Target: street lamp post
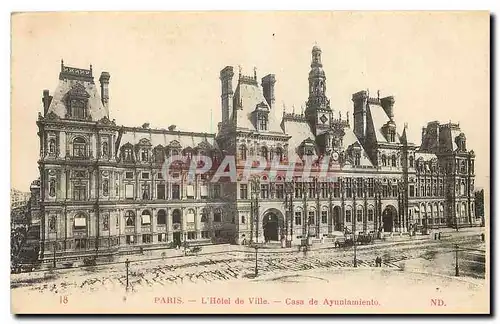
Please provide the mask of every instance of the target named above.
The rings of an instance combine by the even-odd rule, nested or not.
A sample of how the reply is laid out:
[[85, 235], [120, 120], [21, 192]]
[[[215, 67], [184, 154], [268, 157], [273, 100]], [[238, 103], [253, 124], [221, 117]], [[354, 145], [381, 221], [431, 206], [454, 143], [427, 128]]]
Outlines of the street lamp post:
[[455, 265], [455, 276], [459, 277], [459, 271], [458, 254], [458, 244], [455, 244], [455, 262], [456, 260]]
[[130, 263], [129, 259], [126, 259], [125, 263], [126, 269], [126, 290], [128, 290], [129, 286], [129, 263]]
[[255, 249], [255, 270], [254, 268], [255, 277], [259, 276], [258, 275], [258, 247], [256, 243], [254, 247]]
[[286, 209], [287, 209], [286, 213], [288, 216], [286, 226], [286, 230], [287, 240], [286, 245], [287, 247], [291, 247], [291, 243], [293, 239], [293, 182], [287, 182], [285, 187], [286, 193], [285, 191], [286, 197], [286, 204], [287, 202]]
[[356, 183], [353, 178], [352, 188], [353, 202], [353, 252], [354, 252], [353, 265], [355, 267], [357, 267], [357, 253], [356, 234], [356, 225], [357, 217], [356, 196], [357, 188]]
[[251, 179], [251, 191], [253, 207], [252, 214], [253, 212], [253, 222], [255, 222], [255, 228], [256, 236], [255, 243], [258, 243], [259, 233], [259, 191], [260, 183], [259, 178], [255, 177]]

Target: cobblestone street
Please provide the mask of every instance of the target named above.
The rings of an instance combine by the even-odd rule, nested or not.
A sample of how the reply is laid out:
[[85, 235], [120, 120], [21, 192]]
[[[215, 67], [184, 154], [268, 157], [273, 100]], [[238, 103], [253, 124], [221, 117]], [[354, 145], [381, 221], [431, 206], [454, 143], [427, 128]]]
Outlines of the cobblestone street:
[[[129, 276], [129, 286], [132, 292], [185, 283], [204, 283], [239, 279], [252, 278], [255, 267], [255, 253], [250, 249], [247, 253], [237, 251], [215, 254], [137, 261], [130, 263]], [[427, 241], [401, 246], [397, 245], [385, 247], [374, 245], [357, 249], [357, 268], [375, 267], [375, 258], [379, 255], [382, 259], [382, 267], [386, 269], [419, 271], [453, 276], [455, 255], [452, 242]], [[53, 271], [46, 271], [42, 274], [38, 273], [23, 274], [19, 277], [13, 276], [11, 288], [16, 289], [28, 289], [32, 291], [59, 293], [70, 293], [75, 290], [106, 291], [124, 290], [126, 286], [125, 263], [116, 263], [110, 265]], [[315, 269], [335, 269], [353, 267], [353, 249], [330, 249], [312, 250], [306, 253], [298, 252], [258, 251], [258, 266], [259, 274], [277, 274], [285, 272], [296, 272]], [[459, 255], [463, 275], [478, 278], [484, 278], [484, 256], [461, 251]], [[478, 239], [470, 239], [463, 241], [456, 240], [461, 243], [461, 248], [484, 250], [484, 244]]]

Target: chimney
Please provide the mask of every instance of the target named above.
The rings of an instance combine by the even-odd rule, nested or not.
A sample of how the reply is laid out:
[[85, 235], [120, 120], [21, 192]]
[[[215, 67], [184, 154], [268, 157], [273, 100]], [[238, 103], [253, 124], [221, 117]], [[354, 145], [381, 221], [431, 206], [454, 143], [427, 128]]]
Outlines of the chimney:
[[233, 91], [232, 82], [234, 74], [232, 66], [227, 66], [220, 71], [221, 89], [221, 101], [222, 119], [222, 123], [225, 123], [229, 121], [229, 116], [233, 109], [233, 95], [234, 95]]
[[[353, 115], [354, 119], [354, 133], [359, 139], [363, 141], [366, 136], [367, 114], [367, 102], [369, 95], [366, 90], [362, 90], [352, 95], [352, 99], [354, 106], [354, 111]], [[348, 119], [349, 114], [347, 114]]]
[[381, 105], [386, 113], [390, 119], [392, 121], [394, 116], [393, 109], [395, 101], [395, 100], [393, 96], [390, 96], [380, 99]]
[[107, 72], [103, 72], [101, 74], [99, 79], [101, 88], [101, 99], [103, 104], [106, 109], [108, 109], [109, 101], [109, 84], [110, 74]]
[[44, 115], [46, 115], [49, 107], [51, 103], [51, 101], [53, 97], [49, 95], [49, 90], [45, 89], [44, 91], [43, 89], [43, 95], [42, 100], [44, 111]]
[[273, 74], [269, 74], [262, 78], [261, 83], [263, 89], [263, 93], [266, 100], [270, 108], [273, 109], [273, 108], [275, 104], [275, 100], [274, 87], [276, 82], [275, 75]]

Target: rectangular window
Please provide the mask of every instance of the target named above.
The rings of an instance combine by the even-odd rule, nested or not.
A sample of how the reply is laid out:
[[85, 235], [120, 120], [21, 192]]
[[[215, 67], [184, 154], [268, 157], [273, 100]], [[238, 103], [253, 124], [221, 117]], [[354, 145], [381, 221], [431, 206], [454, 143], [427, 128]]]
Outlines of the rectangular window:
[[348, 198], [352, 198], [352, 180], [351, 178], [347, 178], [345, 183], [346, 187], [345, 190], [347, 199]]
[[357, 217], [355, 218], [357, 218], [357, 222], [361, 222], [363, 221], [362, 217], [363, 215], [363, 211], [361, 209], [357, 209], [356, 212]]
[[165, 185], [163, 184], [158, 184], [157, 187], [157, 199], [164, 200], [166, 199]]
[[374, 215], [374, 211], [373, 209], [369, 209], [368, 212], [368, 221], [371, 222], [373, 221]]
[[202, 238], [205, 239], [209, 239], [210, 237], [209, 231], [202, 231], [201, 234]]
[[149, 173], [147, 172], [142, 172], [141, 174], [141, 178], [144, 179], [149, 179]]
[[302, 198], [302, 188], [303, 184], [301, 183], [295, 183], [295, 198]]
[[166, 235], [165, 233], [162, 233], [158, 234], [158, 242], [166, 242]]
[[150, 185], [147, 183], [143, 183], [142, 186], [142, 200], [149, 200], [150, 198]]
[[213, 192], [213, 198], [220, 198], [221, 194], [221, 188], [219, 184], [214, 184], [212, 188]]
[[78, 250], [82, 249], [86, 249], [87, 241], [86, 239], [75, 239], [75, 249], [79, 249]]
[[374, 179], [370, 178], [367, 182], [367, 193], [368, 197], [374, 197]]
[[261, 184], [261, 198], [264, 199], [268, 199], [269, 197], [269, 185], [267, 184]]
[[152, 235], [150, 234], [143, 234], [142, 237], [142, 243], [152, 243]]
[[409, 195], [410, 197], [414, 197], [415, 192], [414, 188], [415, 189], [414, 185], [410, 185], [409, 190]]
[[200, 189], [201, 193], [199, 194], [201, 194], [201, 198], [207, 198], [208, 196], [208, 186], [206, 184], [202, 184]]
[[357, 189], [357, 197], [363, 197], [363, 179], [361, 178], [357, 178], [356, 191]]
[[315, 223], [315, 211], [309, 211], [308, 216], [308, 225], [314, 225]]
[[388, 197], [389, 192], [388, 187], [387, 185], [382, 185], [382, 197]]
[[346, 210], [345, 212], [345, 216], [346, 222], [350, 222], [352, 221], [351, 219], [352, 215], [351, 214], [351, 210]]
[[173, 184], [172, 187], [172, 199], [180, 199], [180, 186], [177, 184]]
[[333, 191], [334, 198], [339, 198], [340, 196], [340, 183], [338, 182], [334, 182], [334, 186]]
[[247, 184], [240, 184], [240, 199], [248, 199], [248, 188]]
[[215, 213], [214, 211], [214, 222], [221, 222], [221, 213], [220, 211], [216, 211]]
[[158, 172], [157, 174], [157, 178], [161, 180], [164, 178], [163, 175], [163, 173], [162, 172]]
[[86, 200], [87, 199], [86, 194], [86, 186], [80, 185], [75, 185], [73, 188], [73, 200], [80, 201]]
[[148, 149], [142, 149], [141, 152], [141, 160], [145, 162], [148, 161]]
[[309, 184], [308, 182], [309, 196], [311, 198], [315, 198], [316, 194], [315, 195], [316, 191], [315, 184], [314, 182], [310, 182]]
[[282, 184], [276, 184], [275, 189], [276, 187], [276, 198], [281, 199], [285, 198], [284, 197], [284, 185]]
[[146, 214], [147, 215], [141, 215], [141, 225], [150, 225], [151, 223], [151, 216]]
[[321, 185], [321, 197], [324, 199], [328, 198], [329, 194], [328, 193], [328, 183], [324, 182], [322, 182]]
[[295, 225], [301, 225], [302, 213], [300, 212], [295, 212]]
[[194, 187], [194, 185], [187, 185], [187, 197], [190, 198], [194, 198], [195, 194]]
[[126, 235], [126, 244], [133, 244], [135, 243], [135, 239], [134, 235]]
[[321, 222], [322, 224], [326, 224], [328, 220], [328, 212], [324, 210], [321, 213]]
[[196, 232], [192, 231], [190, 231], [189, 233], [188, 231], [187, 239], [190, 240], [195, 240], [196, 238]]
[[393, 185], [392, 188], [392, 195], [393, 197], [397, 197], [398, 195], [398, 187], [395, 185]]
[[128, 179], [133, 179], [133, 172], [128, 171], [128, 172], [125, 173], [125, 178]]

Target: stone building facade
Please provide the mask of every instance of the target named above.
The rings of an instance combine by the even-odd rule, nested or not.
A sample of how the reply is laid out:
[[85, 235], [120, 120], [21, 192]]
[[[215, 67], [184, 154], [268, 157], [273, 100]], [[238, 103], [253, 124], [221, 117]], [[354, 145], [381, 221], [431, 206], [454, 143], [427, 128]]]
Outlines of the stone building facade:
[[[458, 124], [431, 122], [423, 128], [420, 146], [408, 138], [405, 124], [400, 135], [394, 117], [395, 101], [393, 97], [372, 97], [366, 89], [353, 94], [353, 123], [336, 112], [326, 94], [326, 76], [322, 66], [321, 48], [314, 46], [312, 55], [306, 110], [300, 114], [283, 112], [281, 120], [277, 119], [274, 90], [276, 79], [271, 73], [258, 81], [256, 70], [252, 76], [236, 74], [232, 66], [220, 71], [222, 119], [215, 134], [178, 131], [173, 125], [165, 129], [151, 129], [147, 123], [140, 127], [120, 126], [110, 119], [109, 73], [102, 71], [97, 89], [92, 70], [68, 67], [62, 61], [58, 87], [51, 96], [48, 90], [43, 91], [43, 112], [38, 119], [40, 146], [40, 235], [42, 256], [51, 254], [54, 249], [63, 253], [110, 252], [141, 246], [180, 244], [185, 241], [200, 244], [221, 241], [236, 243], [286, 240], [296, 243], [307, 237], [322, 241], [347, 232], [406, 232], [421, 228], [476, 225], [481, 222], [474, 214], [474, 152], [466, 149], [466, 139]], [[235, 156], [237, 181], [209, 181], [226, 156]], [[257, 157], [267, 160], [268, 164], [259, 177], [247, 182], [242, 176], [249, 161]], [[197, 156], [208, 156], [214, 163], [207, 173], [189, 177], [190, 160]], [[295, 170], [312, 170], [305, 173], [296, 173], [289, 179], [268, 167], [276, 162], [278, 167], [295, 162]], [[171, 166], [168, 173], [177, 181], [166, 181], [162, 167], [165, 160], [175, 156], [183, 156], [185, 160]]]

